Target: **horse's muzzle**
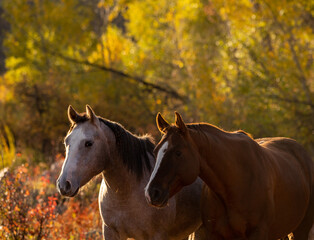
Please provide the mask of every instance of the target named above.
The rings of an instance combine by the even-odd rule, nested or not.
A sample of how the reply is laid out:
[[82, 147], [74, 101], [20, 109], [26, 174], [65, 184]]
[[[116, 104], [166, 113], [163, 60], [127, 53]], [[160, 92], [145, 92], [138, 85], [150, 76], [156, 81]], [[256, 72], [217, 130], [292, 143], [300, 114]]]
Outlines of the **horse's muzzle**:
[[148, 203], [156, 207], [163, 207], [167, 205], [169, 197], [169, 192], [167, 191], [165, 191], [159, 188], [153, 187], [151, 187], [147, 189], [146, 188], [145, 195], [148, 202]]
[[62, 196], [70, 197], [74, 197], [78, 192], [79, 190], [79, 186], [73, 186], [70, 181], [66, 180], [65, 181], [61, 181], [58, 179], [56, 184], [59, 192]]

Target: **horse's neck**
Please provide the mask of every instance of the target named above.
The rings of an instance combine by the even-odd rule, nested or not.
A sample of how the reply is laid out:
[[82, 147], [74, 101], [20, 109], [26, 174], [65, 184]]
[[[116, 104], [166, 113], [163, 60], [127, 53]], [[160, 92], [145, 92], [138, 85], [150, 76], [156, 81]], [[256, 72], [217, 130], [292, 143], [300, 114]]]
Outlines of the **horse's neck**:
[[207, 185], [215, 192], [222, 196], [227, 196], [228, 192], [228, 186], [236, 184], [237, 176], [242, 175], [243, 162], [247, 160], [250, 156], [246, 145], [250, 145], [250, 139], [242, 133], [237, 134], [224, 132], [218, 129], [213, 128], [208, 131], [201, 134], [191, 130], [191, 135], [198, 149], [200, 162], [200, 176]]
[[[107, 138], [111, 140], [104, 144], [109, 146], [104, 146], [104, 149], [108, 149], [108, 153], [104, 153], [107, 159], [102, 160], [106, 162], [106, 167], [102, 173], [104, 182], [105, 182], [107, 190], [106, 189], [106, 194], [110, 196], [113, 200], [121, 200], [128, 199], [131, 194], [137, 193], [137, 191], [143, 192], [144, 187], [148, 180], [150, 174], [145, 167], [142, 178], [138, 180], [136, 174], [132, 173], [127, 167], [124, 163], [121, 154], [119, 154], [118, 149], [116, 143], [116, 139], [114, 134], [111, 129], [106, 133], [112, 135]], [[154, 161], [152, 153], [147, 152], [152, 166], [154, 165], [153, 162]], [[108, 126], [101, 124], [102, 128], [106, 129], [106, 127], [108, 131]]]
[[103, 178], [106, 184], [107, 190], [107, 194], [113, 199], [119, 201], [129, 201], [130, 196], [136, 195], [141, 196], [138, 192], [143, 192], [144, 187], [148, 180], [150, 173], [145, 168], [143, 175], [141, 179], [137, 179], [136, 175], [128, 170], [126, 166], [123, 163], [123, 161], [120, 156], [116, 156], [110, 161], [112, 166], [107, 170], [103, 172]]

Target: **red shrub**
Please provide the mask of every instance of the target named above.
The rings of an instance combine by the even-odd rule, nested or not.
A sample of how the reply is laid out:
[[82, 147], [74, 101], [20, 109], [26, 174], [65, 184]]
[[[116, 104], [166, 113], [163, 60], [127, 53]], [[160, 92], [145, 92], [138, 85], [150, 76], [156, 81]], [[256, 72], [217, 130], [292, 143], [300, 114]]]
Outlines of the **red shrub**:
[[0, 232], [0, 238], [12, 239], [23, 239], [28, 238], [47, 239], [54, 225], [54, 223], [57, 197], [53, 195], [46, 195], [45, 188], [49, 180], [43, 177], [42, 177], [40, 186], [33, 186], [34, 183], [28, 175], [28, 167], [23, 165], [14, 170], [8, 170], [0, 180], [0, 228], [3, 228]]

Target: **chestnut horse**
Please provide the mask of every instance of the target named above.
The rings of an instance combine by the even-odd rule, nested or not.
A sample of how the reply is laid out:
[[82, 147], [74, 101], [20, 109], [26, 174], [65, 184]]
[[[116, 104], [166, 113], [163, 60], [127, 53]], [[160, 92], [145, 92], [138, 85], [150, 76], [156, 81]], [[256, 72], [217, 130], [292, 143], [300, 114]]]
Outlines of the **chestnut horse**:
[[100, 211], [103, 222], [103, 235], [106, 240], [114, 240], [132, 238], [139, 240], [164, 240], [168, 239], [179, 240], [186, 238], [201, 225], [200, 200], [202, 188], [202, 180], [198, 180], [175, 198], [171, 200], [167, 208], [159, 209], [150, 207], [147, 203], [144, 194], [144, 188], [148, 181], [155, 162], [153, 155], [154, 144], [149, 136], [138, 137], [129, 132], [119, 124], [97, 116], [90, 107], [86, 105], [86, 113], [79, 114], [69, 105], [68, 116], [72, 125], [64, 141], [66, 150], [66, 158], [56, 185], [63, 196], [74, 197], [83, 186], [101, 172], [103, 178], [99, 195], [99, 203]]
[[206, 183], [202, 195], [202, 219], [207, 231], [207, 236], [209, 240], [232, 239], [265, 240], [273, 240], [284, 237], [293, 231], [295, 240], [307, 240], [313, 222], [314, 208], [314, 171], [313, 162], [302, 146], [292, 139], [280, 137], [276, 138], [266, 138], [254, 140], [243, 131], [227, 132], [212, 125], [204, 123], [190, 124], [185, 124], [179, 114], [175, 113], [176, 117], [175, 125], [171, 125], [158, 113], [157, 118], [157, 125], [160, 131], [165, 134], [154, 150], [157, 157], [156, 164], [145, 192], [146, 198], [153, 206], [164, 206], [171, 197], [179, 191], [182, 187], [193, 183], [198, 175]]

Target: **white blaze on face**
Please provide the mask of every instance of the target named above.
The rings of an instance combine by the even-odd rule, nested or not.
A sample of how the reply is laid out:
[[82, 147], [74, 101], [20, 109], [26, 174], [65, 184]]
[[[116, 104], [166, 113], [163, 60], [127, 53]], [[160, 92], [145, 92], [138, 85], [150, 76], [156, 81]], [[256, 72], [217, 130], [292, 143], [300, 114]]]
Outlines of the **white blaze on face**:
[[72, 146], [78, 147], [78, 146], [81, 141], [81, 140], [86, 138], [86, 134], [83, 132], [81, 126], [80, 128], [76, 128], [72, 131], [70, 135], [71, 135], [71, 142], [69, 144]]
[[66, 153], [65, 160], [62, 166], [62, 171], [60, 172], [63, 172], [66, 164], [68, 161], [69, 147], [70, 146], [65, 146], [66, 148]]
[[151, 182], [154, 178], [159, 168], [165, 153], [168, 147], [168, 141], [167, 141], [163, 143], [163, 144], [159, 150], [157, 154], [157, 157], [155, 166], [150, 178], [150, 179], [145, 189], [145, 194], [147, 198], [150, 198], [147, 189], [148, 191], [149, 185], [150, 187]]
[[81, 158], [77, 157], [79, 156], [79, 145], [81, 141], [81, 140], [86, 138], [86, 136], [83, 132], [81, 128], [75, 128], [68, 136], [70, 141], [66, 147], [66, 154], [65, 161], [62, 170], [63, 172], [65, 167], [66, 169], [64, 170], [69, 171], [73, 170], [77, 167], [78, 163], [77, 160]]

